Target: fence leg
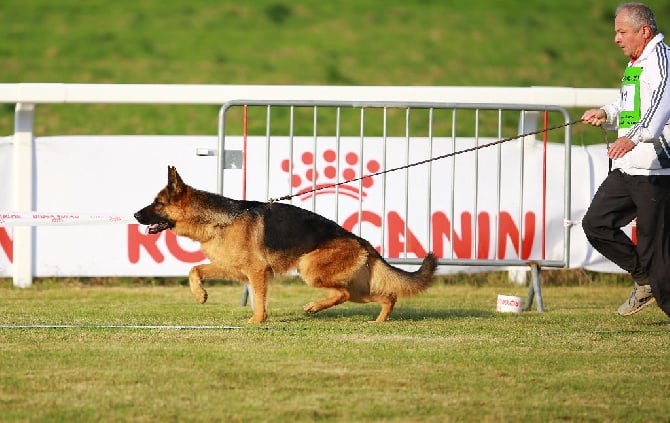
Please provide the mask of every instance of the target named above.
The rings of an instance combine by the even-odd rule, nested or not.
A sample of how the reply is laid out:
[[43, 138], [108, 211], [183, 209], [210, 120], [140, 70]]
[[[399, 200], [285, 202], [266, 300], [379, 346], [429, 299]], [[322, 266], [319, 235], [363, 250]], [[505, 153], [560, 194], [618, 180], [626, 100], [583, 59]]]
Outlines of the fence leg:
[[[15, 131], [13, 137], [14, 195], [13, 204], [14, 210], [21, 212], [33, 212], [33, 200], [35, 183], [34, 178], [35, 149], [33, 129], [35, 104], [17, 103], [15, 109]], [[32, 226], [13, 227], [13, 286], [19, 288], [26, 288], [32, 286], [34, 263], [34, 238], [35, 230]]]
[[251, 289], [249, 284], [244, 285], [244, 290], [242, 294], [241, 303], [242, 306], [245, 306], [249, 303], [253, 311], [253, 293]]
[[530, 310], [532, 306], [533, 300], [538, 301], [536, 306], [538, 312], [544, 312], [544, 307], [541, 290], [540, 266], [536, 263], [531, 263], [530, 267], [531, 273], [531, 281], [529, 285], [528, 297], [525, 305], [524, 310]]

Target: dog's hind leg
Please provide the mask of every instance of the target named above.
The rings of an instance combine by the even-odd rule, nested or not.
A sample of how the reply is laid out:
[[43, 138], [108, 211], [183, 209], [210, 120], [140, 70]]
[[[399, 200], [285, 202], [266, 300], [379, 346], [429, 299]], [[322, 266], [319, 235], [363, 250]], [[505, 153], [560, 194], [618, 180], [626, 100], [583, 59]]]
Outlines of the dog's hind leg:
[[381, 306], [381, 310], [378, 316], [375, 321], [378, 322], [383, 322], [387, 321], [394, 308], [397, 297], [390, 295], [388, 296], [376, 296], [372, 297], [372, 301], [379, 303]]
[[190, 270], [189, 275], [189, 283], [190, 289], [192, 293], [201, 305], [207, 301], [208, 295], [202, 284], [202, 280], [208, 277], [213, 275], [210, 264], [204, 264], [195, 266]]
[[349, 290], [345, 288], [331, 288], [331, 295], [325, 299], [318, 301], [310, 302], [304, 306], [304, 311], [311, 314], [316, 313], [320, 311], [348, 301], [351, 297]]

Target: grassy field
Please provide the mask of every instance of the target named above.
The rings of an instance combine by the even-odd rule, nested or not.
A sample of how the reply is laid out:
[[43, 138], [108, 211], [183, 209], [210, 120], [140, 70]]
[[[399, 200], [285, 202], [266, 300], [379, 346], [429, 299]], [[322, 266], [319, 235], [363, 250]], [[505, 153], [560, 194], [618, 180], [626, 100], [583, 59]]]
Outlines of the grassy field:
[[[13, 289], [9, 280], [0, 280], [0, 325], [68, 324], [80, 327], [56, 329], [0, 328], [0, 421], [434, 421], [667, 421], [669, 319], [655, 306], [627, 319], [613, 314], [630, 289], [626, 279], [615, 275], [595, 276], [595, 281], [572, 272], [562, 272], [543, 288], [547, 313], [496, 314], [496, 294], [526, 295], [526, 288], [472, 276], [437, 285], [420, 297], [400, 301], [390, 323], [369, 324], [379, 311], [376, 305], [344, 305], [315, 316], [303, 315], [301, 305], [321, 294], [296, 283], [278, 283], [271, 289], [269, 322], [260, 326], [246, 325], [250, 310], [240, 306], [241, 286], [221, 284], [210, 288], [210, 303], [197, 306], [186, 287], [149, 279], [109, 283], [45, 280], [26, 290]], [[464, 1], [338, 0], [258, 0], [250, 2], [155, 0], [138, 1], [68, 0], [3, 0], [0, 4], [0, 83], [31, 82], [103, 83], [545, 86], [616, 87], [626, 60], [613, 42], [612, 14], [619, 0]], [[218, 106], [43, 105], [37, 108], [35, 130], [38, 136], [68, 134], [216, 134]], [[98, 325], [191, 325], [236, 326], [240, 329], [154, 329], [102, 328]], [[575, 144], [603, 142], [601, 132], [577, 126], [572, 140]], [[13, 105], [0, 105], [0, 137], [13, 133]], [[670, 2], [652, 0], [662, 31], [670, 17]]]
[[[616, 87], [626, 60], [613, 42], [613, 13], [618, 0], [514, 1], [439, 1], [363, 0], [303, 1], [259, 0], [252, 2], [153, 0], [144, 1], [64, 0], [4, 0], [0, 6], [0, 56], [0, 82], [141, 83], [254, 84], [550, 86], [597, 87]], [[46, 105], [38, 107], [35, 125], [37, 135], [80, 134], [216, 134], [217, 107], [205, 106]], [[13, 105], [5, 105], [0, 114], [0, 134], [10, 134], [13, 129]], [[664, 0], [651, 0], [662, 30], [670, 15], [670, 4]], [[576, 127], [575, 143], [601, 142], [601, 134]]]
[[[314, 316], [304, 315], [301, 305], [324, 294], [292, 281], [272, 285], [269, 322], [256, 327], [245, 324], [251, 310], [240, 305], [240, 285], [217, 285], [210, 288], [210, 302], [203, 306], [196, 304], [185, 286], [99, 285], [40, 283], [30, 290], [15, 290], [7, 280], [0, 285], [0, 325], [70, 324], [84, 326], [70, 329], [0, 329], [0, 421], [530, 421], [667, 421], [667, 400], [664, 394], [670, 372], [667, 358], [668, 320], [656, 306], [625, 319], [612, 312], [628, 292], [628, 287], [599, 284], [580, 286], [546, 286], [544, 292], [547, 313], [500, 314], [494, 310], [497, 293], [525, 296], [525, 288], [492, 283], [483, 285], [440, 283], [422, 296], [400, 300], [391, 321], [384, 324], [370, 323], [378, 311], [377, 305], [346, 304]], [[204, 325], [241, 327], [234, 329], [158, 329], [98, 328], [94, 325]]]

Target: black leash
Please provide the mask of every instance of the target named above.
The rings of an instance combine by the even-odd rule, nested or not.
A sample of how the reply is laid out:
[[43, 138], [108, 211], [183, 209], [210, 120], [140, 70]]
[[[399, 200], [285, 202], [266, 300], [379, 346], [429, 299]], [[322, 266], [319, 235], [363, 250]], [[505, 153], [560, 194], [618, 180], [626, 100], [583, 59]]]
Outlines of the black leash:
[[[320, 190], [333, 188], [342, 185], [358, 181], [362, 179], [409, 168], [420, 165], [465, 153], [500, 144], [528, 136], [542, 133], [566, 127], [578, 123], [582, 122], [582, 118], [574, 121], [535, 131], [522, 134], [512, 137], [502, 139], [485, 144], [446, 154], [397, 167], [369, 174], [337, 183], [334, 183], [298, 193], [284, 196], [277, 198], [272, 198], [268, 200], [271, 203], [278, 201], [289, 200], [292, 198], [309, 193], [313, 193]], [[605, 139], [609, 147], [606, 132]], [[610, 170], [611, 168], [611, 159], [610, 161]]]
[[[610, 145], [607, 133], [607, 131], [601, 124], [600, 128], [601, 127], [603, 134], [603, 138], [606, 145], [606, 150], [609, 156], [609, 151]], [[612, 169], [612, 159], [608, 157], [608, 173], [611, 173]]]

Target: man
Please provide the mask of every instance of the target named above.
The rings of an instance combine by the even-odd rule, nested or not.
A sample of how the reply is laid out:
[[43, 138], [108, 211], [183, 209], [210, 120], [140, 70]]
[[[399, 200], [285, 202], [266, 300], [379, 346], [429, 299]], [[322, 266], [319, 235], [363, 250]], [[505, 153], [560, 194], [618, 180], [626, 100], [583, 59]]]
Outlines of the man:
[[[631, 274], [635, 285], [630, 296], [617, 310], [621, 316], [632, 315], [655, 301], [670, 316], [670, 49], [663, 41], [664, 37], [658, 30], [653, 13], [649, 7], [640, 3], [625, 3], [617, 8], [614, 21], [615, 33], [614, 41], [629, 59], [621, 83], [620, 100], [598, 109], [591, 109], [584, 112], [581, 120], [592, 125], [618, 130], [618, 138], [609, 146], [608, 155], [612, 162], [612, 170], [598, 189], [582, 221], [583, 229], [591, 245], [603, 255]], [[637, 247], [620, 229], [637, 218]]]

